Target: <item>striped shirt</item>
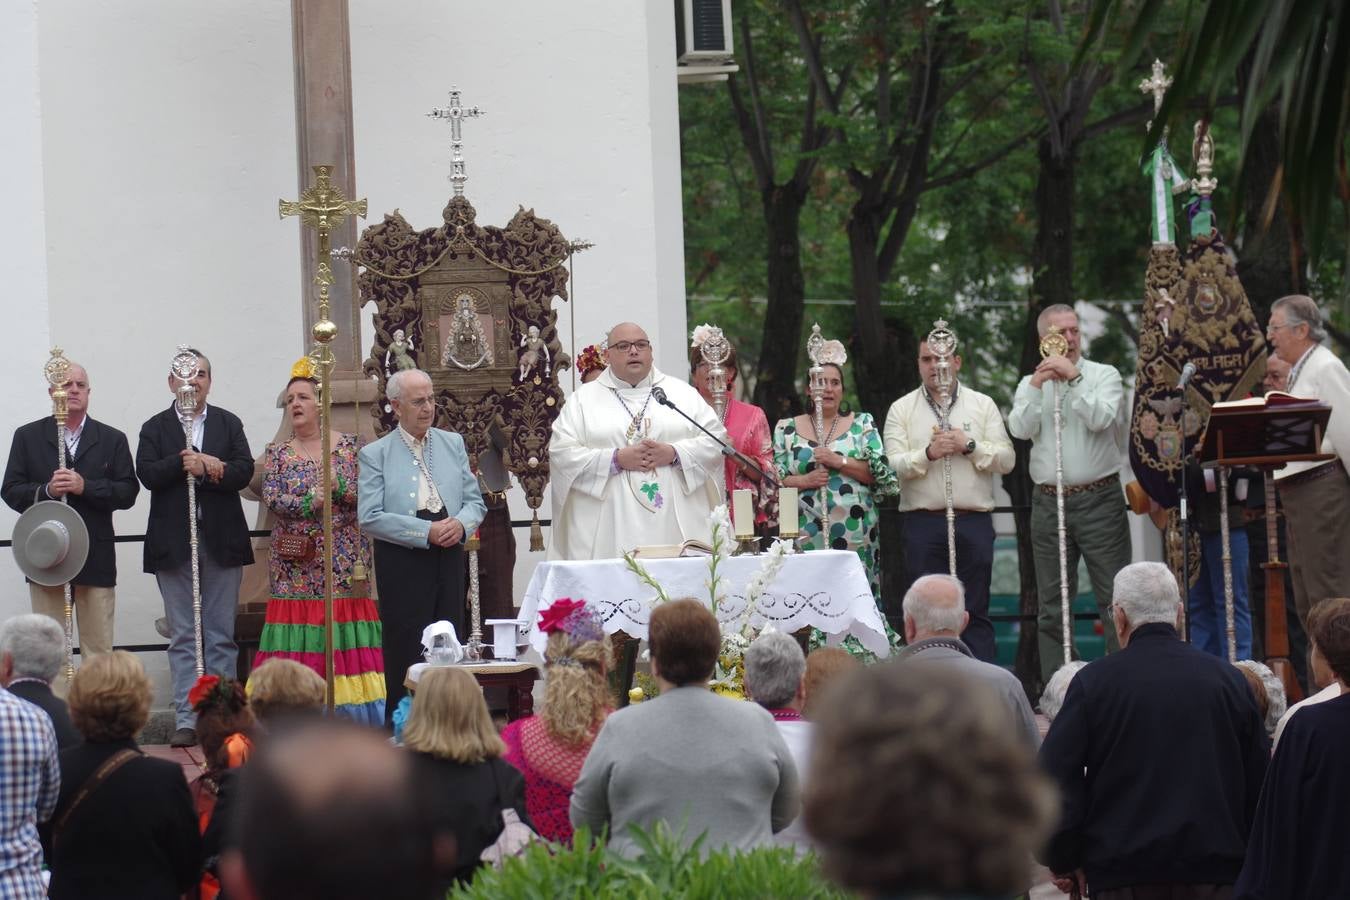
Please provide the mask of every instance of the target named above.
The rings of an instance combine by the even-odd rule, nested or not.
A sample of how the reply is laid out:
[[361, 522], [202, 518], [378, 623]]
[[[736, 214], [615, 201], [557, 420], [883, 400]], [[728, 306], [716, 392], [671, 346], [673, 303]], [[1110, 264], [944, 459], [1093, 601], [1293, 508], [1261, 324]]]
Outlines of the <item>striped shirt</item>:
[[50, 819], [57, 805], [60, 783], [57, 745], [51, 721], [42, 709], [0, 689], [0, 787], [0, 887], [0, 896], [10, 900], [41, 900], [48, 895], [42, 877], [42, 854], [37, 825]]

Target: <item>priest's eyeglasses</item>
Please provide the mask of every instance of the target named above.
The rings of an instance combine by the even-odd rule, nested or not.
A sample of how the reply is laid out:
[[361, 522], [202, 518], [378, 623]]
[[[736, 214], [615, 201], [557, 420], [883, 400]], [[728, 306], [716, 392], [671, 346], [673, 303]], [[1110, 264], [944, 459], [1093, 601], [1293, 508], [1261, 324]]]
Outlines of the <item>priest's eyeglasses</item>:
[[421, 398], [409, 398], [406, 402], [410, 405], [420, 409], [435, 406], [435, 397], [423, 397]]
[[626, 353], [631, 349], [636, 349], [644, 352], [650, 350], [652, 346], [651, 342], [647, 340], [640, 340], [636, 341], [620, 341], [609, 345], [609, 349], [616, 350], [622, 353]]

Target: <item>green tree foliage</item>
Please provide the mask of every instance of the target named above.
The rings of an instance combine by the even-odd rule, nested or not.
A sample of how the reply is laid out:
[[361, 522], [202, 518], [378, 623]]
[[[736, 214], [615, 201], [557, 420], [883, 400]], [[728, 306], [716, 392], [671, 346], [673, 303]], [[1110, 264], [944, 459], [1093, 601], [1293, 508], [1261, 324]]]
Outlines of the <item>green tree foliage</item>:
[[[1094, 53], [1112, 21], [1129, 14], [1132, 23], [1123, 54], [1126, 63], [1136, 62], [1151, 49], [1159, 20], [1181, 8], [1186, 19], [1176, 38], [1161, 55], [1172, 64], [1175, 84], [1144, 147], [1150, 146], [1167, 123], [1179, 128], [1186, 123], [1180, 109], [1192, 97], [1203, 96], [1210, 111], [1231, 88], [1234, 72], [1245, 66], [1250, 89], [1243, 93], [1240, 121], [1242, 164], [1269, 165], [1269, 159], [1251, 158], [1247, 152], [1261, 129], [1276, 125], [1281, 151], [1277, 177], [1269, 178], [1267, 205], [1271, 209], [1282, 193], [1298, 226], [1307, 234], [1314, 257], [1325, 243], [1337, 256], [1350, 252], [1345, 226], [1350, 219], [1350, 186], [1346, 172], [1346, 136], [1350, 123], [1350, 6], [1342, 0], [1225, 0], [1221, 2], [1144, 2], [1133, 11], [1125, 0], [1103, 0], [1095, 5], [1080, 51], [1080, 57]], [[1333, 204], [1338, 204], [1339, 227], [1332, 227]], [[1278, 113], [1273, 121], [1266, 116], [1272, 105]]]

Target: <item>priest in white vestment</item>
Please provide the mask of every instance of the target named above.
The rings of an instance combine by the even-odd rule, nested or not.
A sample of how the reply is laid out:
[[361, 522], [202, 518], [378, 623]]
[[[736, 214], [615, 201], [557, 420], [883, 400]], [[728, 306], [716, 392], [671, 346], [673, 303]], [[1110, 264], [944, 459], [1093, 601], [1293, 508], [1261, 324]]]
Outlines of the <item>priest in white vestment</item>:
[[650, 340], [639, 326], [626, 322], [610, 330], [606, 351], [608, 366], [596, 380], [579, 386], [564, 405], [554, 425], [549, 449], [554, 521], [548, 559], [583, 560], [615, 558], [640, 546], [676, 545], [690, 539], [711, 540], [711, 509], [725, 500], [724, 469], [720, 446], [674, 410], [660, 404], [652, 389], [660, 387], [672, 403], [725, 442], [727, 434], [716, 414], [691, 385], [655, 370]]

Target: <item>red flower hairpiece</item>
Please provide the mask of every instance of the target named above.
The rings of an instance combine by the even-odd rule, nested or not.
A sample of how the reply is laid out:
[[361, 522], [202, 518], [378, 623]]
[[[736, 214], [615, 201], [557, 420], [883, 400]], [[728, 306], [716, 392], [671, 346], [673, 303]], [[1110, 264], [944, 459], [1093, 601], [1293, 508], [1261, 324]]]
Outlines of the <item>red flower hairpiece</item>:
[[549, 634], [564, 630], [564, 623], [572, 613], [585, 608], [585, 600], [573, 600], [569, 598], [561, 598], [554, 601], [550, 607], [539, 614], [539, 630]]
[[591, 371], [603, 370], [607, 364], [598, 344], [587, 345], [578, 355], [577, 360], [578, 373], [584, 375]]
[[220, 684], [220, 676], [208, 674], [199, 677], [195, 684], [189, 692], [188, 697], [190, 706], [195, 708], [200, 703], [209, 696], [212, 691]]

